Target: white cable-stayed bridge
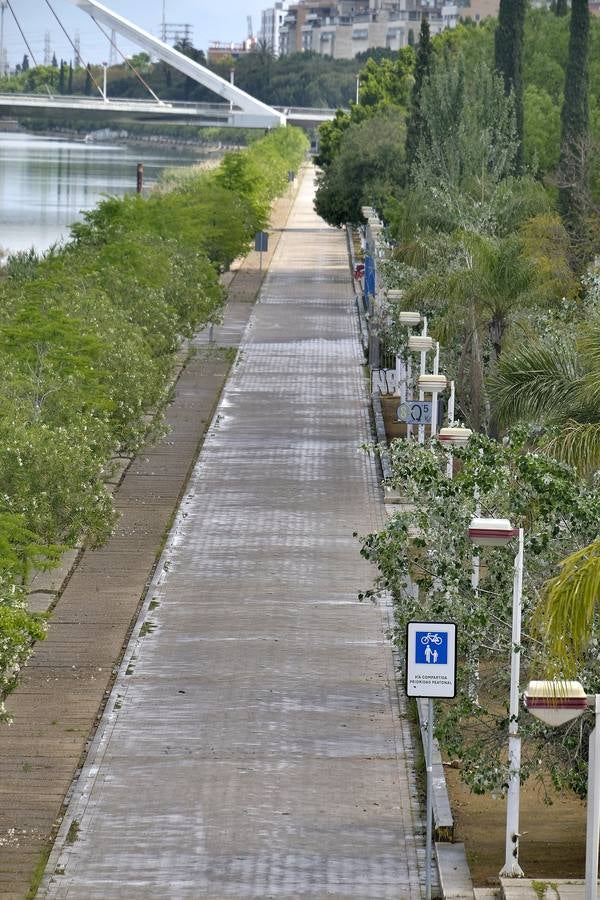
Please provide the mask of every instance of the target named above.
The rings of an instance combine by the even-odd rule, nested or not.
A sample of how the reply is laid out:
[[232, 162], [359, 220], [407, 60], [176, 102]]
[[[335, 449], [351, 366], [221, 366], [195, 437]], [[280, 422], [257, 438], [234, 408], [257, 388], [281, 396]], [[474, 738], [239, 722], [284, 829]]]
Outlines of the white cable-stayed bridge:
[[274, 128], [288, 123], [306, 126], [314, 126], [334, 118], [335, 110], [269, 106], [128, 20], [94, 0], [67, 0], [90, 16], [102, 31], [103, 26], [118, 33], [146, 51], [217, 95], [222, 102], [204, 103], [163, 101], [154, 95], [147, 100], [108, 98], [105, 89], [98, 88], [101, 97], [66, 96], [52, 93], [42, 94], [0, 93], [0, 112], [9, 115], [28, 115], [71, 112], [83, 117], [111, 119], [136, 117], [148, 121], [186, 121], [206, 125], [254, 128]]

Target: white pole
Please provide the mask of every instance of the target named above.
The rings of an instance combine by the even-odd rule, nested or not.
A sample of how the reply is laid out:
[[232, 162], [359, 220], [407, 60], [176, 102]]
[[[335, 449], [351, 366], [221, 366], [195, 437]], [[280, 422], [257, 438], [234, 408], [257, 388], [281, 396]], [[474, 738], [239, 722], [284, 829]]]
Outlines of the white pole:
[[[448, 424], [451, 426], [454, 420], [455, 402], [455, 383], [453, 379], [450, 383], [450, 395], [448, 403]], [[453, 459], [452, 450], [450, 449], [447, 465], [447, 469], [446, 474], [449, 479], [453, 479]]]
[[402, 355], [400, 353], [396, 353], [395, 360], [395, 378], [396, 382], [394, 395], [398, 397], [402, 397], [402, 387], [404, 379], [403, 369], [404, 370]]
[[437, 434], [438, 422], [438, 394], [434, 392], [432, 395], [432, 412], [430, 432], [430, 438], [432, 438]]
[[433, 721], [434, 717], [433, 700], [429, 697], [428, 702], [427, 731], [426, 766], [426, 900], [431, 900], [431, 896], [432, 888], [431, 884], [432, 854], [432, 831], [433, 809], [433, 768], [432, 764], [433, 750]]
[[[426, 373], [426, 353], [422, 351], [420, 354], [420, 374], [423, 375]], [[425, 433], [424, 425], [418, 425], [418, 443], [424, 443]], [[427, 316], [423, 316], [423, 325], [421, 335], [423, 336], [427, 336], [428, 324]], [[424, 401], [424, 392], [420, 389], [418, 397], [419, 401]]]
[[507, 802], [506, 838], [505, 843], [505, 863], [500, 873], [502, 877], [523, 877], [523, 872], [518, 862], [519, 846], [519, 809], [521, 741], [518, 731], [520, 661], [521, 627], [521, 601], [522, 595], [524, 532], [520, 527], [518, 541], [518, 551], [515, 559], [514, 570], [512, 621], [510, 705], [509, 710], [509, 741], [508, 760], [509, 768]]
[[592, 701], [595, 714], [595, 729], [590, 733], [589, 741], [587, 816], [586, 839], [585, 899], [586, 900], [597, 900], [597, 890], [600, 832], [600, 773], [598, 769], [600, 762], [600, 694], [587, 699]]
[[[409, 388], [413, 397], [412, 373], [412, 361], [409, 353], [406, 364], [406, 380], [405, 384], [406, 394], [408, 394]], [[412, 425], [407, 424], [406, 433], [407, 439], [412, 439]], [[405, 396], [404, 400], [408, 400], [408, 396]]]
[[4, 59], [5, 55], [4, 42], [4, 17], [7, 4], [6, 0], [0, 0], [0, 77], [4, 77], [6, 74], [6, 68]]
[[[432, 394], [432, 413], [430, 431], [430, 439], [434, 437], [437, 433], [438, 423], [438, 395], [434, 391]], [[439, 342], [436, 342], [433, 369], [433, 374], [439, 374], [439, 363], [440, 347]]]
[[359, 102], [360, 79], [360, 72], [356, 77], [356, 103], [358, 106]]
[[104, 102], [108, 102], [107, 93], [107, 64], [102, 62], [103, 68], [103, 96]]

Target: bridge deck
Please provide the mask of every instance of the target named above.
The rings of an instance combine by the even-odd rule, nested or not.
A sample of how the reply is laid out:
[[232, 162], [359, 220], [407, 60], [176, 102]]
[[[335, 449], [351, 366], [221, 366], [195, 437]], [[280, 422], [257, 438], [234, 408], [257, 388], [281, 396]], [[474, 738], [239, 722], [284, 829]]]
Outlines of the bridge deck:
[[383, 610], [355, 599], [373, 575], [360, 557], [352, 531], [372, 529], [385, 520], [375, 465], [356, 449], [370, 437], [368, 404], [343, 234], [320, 223], [312, 208], [313, 182], [305, 176], [291, 217], [279, 245], [214, 422], [204, 446], [148, 598], [152, 627], [132, 642], [132, 654], [121, 672], [50, 863], [53, 874], [40, 896], [89, 900], [247, 897], [418, 898], [422, 895], [423, 843], [408, 726], [401, 716]]

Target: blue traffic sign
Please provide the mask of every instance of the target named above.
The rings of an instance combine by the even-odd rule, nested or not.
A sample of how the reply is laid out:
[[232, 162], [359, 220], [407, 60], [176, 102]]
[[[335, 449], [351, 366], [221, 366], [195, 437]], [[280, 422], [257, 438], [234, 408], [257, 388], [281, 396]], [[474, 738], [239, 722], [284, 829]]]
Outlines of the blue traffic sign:
[[431, 698], [451, 698], [455, 696], [456, 690], [456, 624], [451, 622], [409, 622], [407, 626], [406, 661], [406, 691], [409, 696]]
[[446, 665], [448, 660], [448, 632], [444, 631], [429, 632], [417, 631], [415, 639], [416, 643], [415, 650], [415, 662], [429, 665]]

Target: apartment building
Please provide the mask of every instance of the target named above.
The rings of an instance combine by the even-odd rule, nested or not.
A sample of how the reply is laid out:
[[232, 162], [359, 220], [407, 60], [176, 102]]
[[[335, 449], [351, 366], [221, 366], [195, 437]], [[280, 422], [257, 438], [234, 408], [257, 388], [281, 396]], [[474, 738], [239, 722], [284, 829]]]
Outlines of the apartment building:
[[297, 0], [282, 11], [282, 23], [279, 27], [279, 52], [283, 55], [297, 52], [310, 51], [335, 58], [353, 58], [357, 54], [373, 48], [381, 47], [397, 50], [417, 41], [422, 18], [427, 17], [432, 35], [457, 25], [461, 18], [471, 18], [478, 21], [489, 15], [497, 15], [499, 0], [471, 0], [471, 5], [461, 5], [440, 0]]
[[280, 36], [280, 30], [284, 22], [288, 7], [288, 0], [276, 0], [275, 5], [261, 11], [261, 24], [259, 34], [259, 42], [264, 46], [269, 48], [275, 57], [279, 56], [281, 51]]

